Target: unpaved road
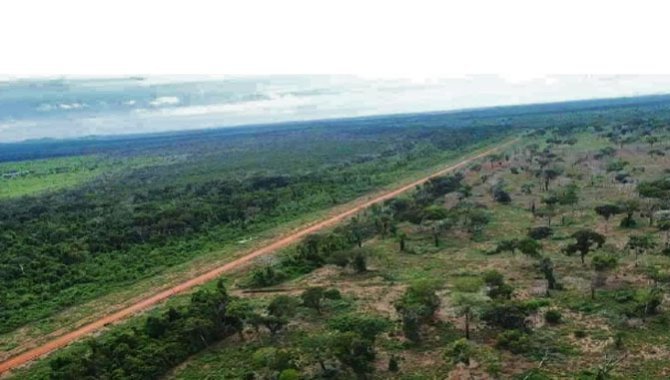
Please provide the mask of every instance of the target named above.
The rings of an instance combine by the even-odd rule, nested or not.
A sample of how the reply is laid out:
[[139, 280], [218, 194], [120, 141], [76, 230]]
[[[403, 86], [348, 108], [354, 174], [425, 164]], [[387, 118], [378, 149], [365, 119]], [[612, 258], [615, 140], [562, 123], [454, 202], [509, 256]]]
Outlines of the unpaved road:
[[489, 155], [503, 147], [519, 141], [516, 139], [499, 145], [440, 170], [430, 175], [369, 199], [365, 199], [354, 202], [354, 206], [340, 213], [304, 227], [286, 236], [280, 238], [261, 248], [255, 250], [244, 256], [195, 277], [171, 288], [149, 296], [129, 306], [125, 307], [34, 348], [10, 358], [0, 364], [0, 374], [4, 373], [67, 345], [80, 338], [111, 324], [122, 320], [131, 315], [150, 308], [174, 295], [182, 293], [217, 278], [223, 274], [250, 264], [256, 258], [270, 254], [297, 242], [304, 237], [323, 229], [333, 226], [347, 218], [374, 204], [390, 199], [410, 190], [432, 178], [459, 169], [476, 160]]

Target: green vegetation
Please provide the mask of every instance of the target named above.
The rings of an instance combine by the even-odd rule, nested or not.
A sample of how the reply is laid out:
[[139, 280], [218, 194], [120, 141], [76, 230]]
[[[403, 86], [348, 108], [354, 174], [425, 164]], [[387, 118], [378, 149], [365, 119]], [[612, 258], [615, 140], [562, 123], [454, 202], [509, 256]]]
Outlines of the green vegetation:
[[170, 162], [159, 157], [130, 157], [76, 156], [72, 157], [0, 163], [0, 200], [5, 199], [56, 191], [77, 186], [101, 176], [135, 169], [145, 166], [150, 166], [169, 163]]
[[[127, 171], [113, 171], [70, 189], [3, 201], [0, 210], [0, 249], [6, 257], [0, 265], [0, 287], [7, 290], [0, 301], [0, 332], [4, 332], [148, 277], [207, 252], [232, 243], [313, 212], [331, 207], [393, 182], [398, 178], [422, 167], [435, 165], [467, 141], [502, 133], [491, 128], [463, 129], [416, 128], [409, 132], [400, 129], [380, 130], [376, 126], [369, 128], [345, 128], [335, 131], [320, 129], [284, 130], [223, 140], [218, 146], [197, 146], [187, 153], [179, 146], [171, 156], [172, 163], [146, 166]], [[181, 154], [188, 154], [188, 159], [174, 160]], [[361, 266], [361, 257], [355, 257], [354, 264]], [[138, 155], [131, 160], [149, 160]]]
[[[374, 379], [487, 378], [520, 379], [664, 379], [670, 366], [668, 288], [670, 281], [670, 255], [665, 255], [670, 207], [666, 186], [668, 174], [649, 149], [668, 151], [670, 112], [666, 106], [656, 106], [526, 115], [513, 120], [532, 120], [523, 142], [451, 174], [435, 178], [407, 193], [368, 209], [333, 228], [304, 238], [300, 243], [227, 278], [225, 289], [222, 282], [209, 284], [190, 295], [181, 296], [143, 316], [139, 316], [16, 373], [17, 378], [107, 378]], [[302, 199], [289, 197], [278, 188], [303, 189], [303, 194], [314, 194], [317, 188], [333, 197], [371, 189], [388, 182], [358, 182], [355, 176], [390, 173], [388, 179], [407, 170], [405, 166], [397, 171], [381, 157], [333, 170], [331, 159], [351, 160], [351, 153], [320, 162], [329, 170], [315, 171], [306, 182], [293, 181], [294, 171], [280, 174], [292, 179], [286, 186], [252, 187], [256, 175], [241, 175], [229, 194], [254, 199], [284, 194], [272, 204], [289, 214], [278, 213], [274, 207], [261, 208], [254, 217], [231, 224], [246, 232], [309, 212]], [[198, 210], [198, 205], [240, 207], [215, 197], [212, 203], [192, 178], [186, 181], [199, 196], [170, 192], [154, 201], [188, 204], [177, 215]], [[163, 247], [159, 241], [200, 239], [224, 228], [210, 220], [198, 226], [203, 214], [196, 214], [194, 227], [141, 243]], [[624, 163], [630, 181], [617, 180], [618, 171], [610, 171], [613, 162]], [[133, 268], [131, 259], [124, 258], [123, 264]], [[296, 172], [306, 169], [293, 161]], [[123, 249], [110, 252], [123, 258]], [[316, 208], [335, 204], [331, 199]], [[375, 139], [386, 136], [376, 129]]]

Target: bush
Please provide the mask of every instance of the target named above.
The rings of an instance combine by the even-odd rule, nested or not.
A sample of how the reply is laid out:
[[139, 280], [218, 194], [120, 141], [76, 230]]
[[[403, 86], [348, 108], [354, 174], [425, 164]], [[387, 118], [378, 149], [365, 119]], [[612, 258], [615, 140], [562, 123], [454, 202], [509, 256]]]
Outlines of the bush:
[[330, 328], [343, 333], [352, 332], [365, 339], [373, 342], [379, 334], [387, 330], [391, 326], [388, 320], [384, 318], [372, 315], [354, 314], [347, 314], [334, 318], [329, 321]]
[[658, 312], [658, 308], [662, 302], [662, 294], [656, 289], [652, 289], [650, 290], [641, 290], [636, 293], [635, 300], [636, 302], [634, 310], [634, 315], [638, 316], [643, 317], [654, 315]]
[[250, 287], [255, 288], [266, 287], [276, 285], [284, 281], [288, 277], [281, 271], [276, 269], [271, 265], [264, 268], [260, 268], [253, 271], [247, 285]]
[[278, 380], [298, 380], [301, 378], [300, 374], [297, 370], [293, 369], [286, 369], [281, 372], [278, 378]]
[[440, 304], [440, 300], [436, 293], [437, 287], [435, 283], [431, 281], [424, 280], [413, 283], [406, 291], [400, 300], [396, 302], [395, 307], [402, 319], [402, 326], [405, 337], [415, 342], [420, 341], [420, 330], [421, 324], [431, 320]]
[[324, 298], [331, 300], [336, 300], [343, 299], [339, 290], [334, 288], [332, 288], [324, 291], [324, 295], [323, 293]]
[[510, 195], [500, 187], [496, 187], [493, 191], [493, 197], [496, 202], [503, 204], [507, 204], [511, 203], [512, 200]]
[[358, 273], [363, 273], [367, 271], [367, 265], [365, 253], [361, 250], [356, 250], [353, 257], [352, 266], [354, 270]]
[[546, 299], [532, 299], [527, 301], [520, 304], [519, 307], [527, 313], [533, 313], [537, 311], [542, 307], [545, 307], [550, 305], [550, 301]]
[[391, 372], [398, 372], [399, 370], [399, 361], [397, 356], [393, 355], [389, 358], [388, 369]]
[[513, 303], [502, 303], [498, 304], [493, 304], [483, 312], [481, 319], [491, 326], [506, 329], [516, 329], [523, 330], [527, 329], [526, 318], [528, 314], [526, 310], [518, 305]]
[[617, 172], [622, 170], [628, 165], [628, 161], [616, 160], [618, 161], [613, 161], [608, 164], [606, 170], [607, 168], [607, 172]]
[[548, 238], [552, 236], [553, 234], [553, 229], [547, 226], [538, 226], [540, 227], [535, 227], [530, 229], [528, 233], [528, 237], [535, 240], [540, 240]]
[[581, 339], [586, 337], [587, 335], [586, 331], [579, 329], [581, 330], [575, 330], [573, 334], [574, 334], [575, 337]]
[[620, 227], [625, 228], [633, 228], [637, 226], [637, 223], [635, 219], [627, 216], [623, 218], [620, 223]]
[[519, 354], [527, 351], [529, 347], [529, 340], [527, 334], [521, 331], [517, 330], [507, 330], [498, 335], [496, 347], [507, 350], [513, 353]]
[[538, 257], [542, 248], [541, 244], [535, 240], [528, 238], [519, 241], [517, 247], [523, 254], [533, 257]]
[[479, 291], [483, 285], [482, 279], [478, 277], [470, 276], [463, 276], [461, 277], [457, 277], [452, 280], [452, 286], [455, 291], [471, 293]]
[[616, 267], [617, 263], [617, 258], [610, 255], [601, 254], [597, 254], [592, 259], [592, 263], [594, 270], [601, 272], [601, 271], [605, 271], [610, 270]]
[[553, 324], [557, 324], [561, 322], [562, 318], [562, 314], [557, 310], [552, 309], [545, 312], [545, 321], [548, 323]]
[[492, 271], [487, 271], [484, 275], [484, 281], [488, 287], [487, 295], [493, 299], [511, 299], [513, 288], [509, 285], [504, 283], [504, 279], [502, 274], [494, 270], [490, 270]]
[[447, 361], [453, 364], [462, 363], [469, 365], [474, 349], [471, 343], [466, 339], [462, 338], [453, 342], [447, 349], [444, 356]]

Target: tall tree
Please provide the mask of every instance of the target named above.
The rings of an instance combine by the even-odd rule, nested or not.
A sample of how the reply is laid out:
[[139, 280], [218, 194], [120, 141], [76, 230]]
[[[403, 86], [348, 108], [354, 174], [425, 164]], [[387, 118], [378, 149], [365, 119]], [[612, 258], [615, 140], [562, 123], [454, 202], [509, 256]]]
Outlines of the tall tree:
[[631, 235], [626, 245], [628, 249], [634, 252], [635, 256], [635, 266], [638, 267], [638, 261], [639, 255], [643, 254], [652, 249], [657, 245], [650, 235]]
[[582, 264], [585, 264], [585, 257], [592, 249], [599, 248], [605, 243], [605, 237], [597, 232], [587, 229], [583, 229], [572, 234], [572, 238], [575, 238], [575, 243], [569, 244], [564, 250], [566, 254], [571, 255], [579, 252]]
[[618, 205], [614, 204], [604, 204], [595, 207], [595, 212], [600, 216], [605, 219], [605, 231], [609, 230], [608, 229], [608, 222], [611, 217], [620, 213], [621, 213], [621, 209]]

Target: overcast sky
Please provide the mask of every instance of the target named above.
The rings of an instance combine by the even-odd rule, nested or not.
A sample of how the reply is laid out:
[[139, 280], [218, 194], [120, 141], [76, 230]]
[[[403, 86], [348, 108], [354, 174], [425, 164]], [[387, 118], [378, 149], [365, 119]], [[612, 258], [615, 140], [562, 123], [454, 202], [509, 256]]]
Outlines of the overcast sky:
[[208, 128], [261, 123], [414, 112], [450, 110], [466, 108], [646, 94], [670, 93], [670, 76], [552, 76], [524, 79], [478, 75], [446, 78], [420, 79], [368, 79], [355, 76], [256, 76], [203, 78], [177, 77], [24, 80], [0, 82], [0, 141], [6, 142], [42, 138], [62, 138]]
[[210, 0], [141, 2], [131, 0], [0, 1], [0, 112], [0, 141], [184, 129], [308, 119], [453, 109], [496, 105], [670, 92], [670, 49], [666, 49], [670, 26], [666, 21], [670, 6], [661, 0], [619, 1], [577, 1], [544, 2], [527, 0], [454, 2], [431, 0], [401, 1], [362, 1], [254, 0], [222, 2]]

